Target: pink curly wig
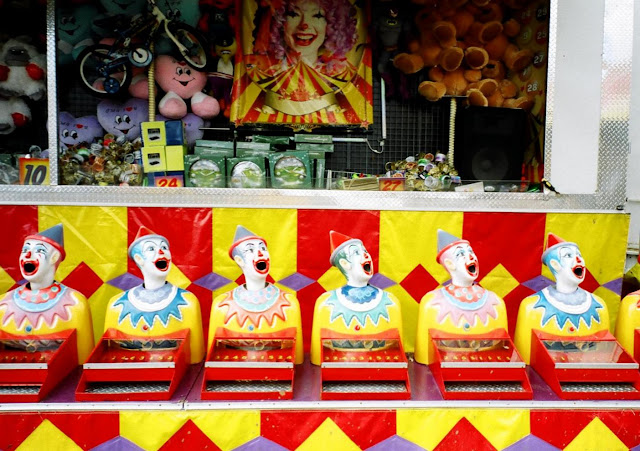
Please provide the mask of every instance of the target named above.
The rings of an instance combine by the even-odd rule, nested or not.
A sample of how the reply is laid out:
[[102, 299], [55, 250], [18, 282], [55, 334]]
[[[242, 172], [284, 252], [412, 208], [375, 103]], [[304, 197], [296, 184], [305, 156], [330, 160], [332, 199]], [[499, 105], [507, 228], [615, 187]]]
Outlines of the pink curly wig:
[[[326, 37], [322, 47], [329, 53], [325, 57], [329, 59], [342, 59], [355, 44], [357, 40], [357, 35], [355, 9], [349, 0], [316, 0], [324, 11], [327, 24]], [[283, 60], [286, 54], [286, 49], [284, 45], [284, 26], [287, 7], [293, 0], [285, 0], [281, 2], [274, 2], [279, 4], [274, 11], [270, 26], [269, 47], [276, 59]]]

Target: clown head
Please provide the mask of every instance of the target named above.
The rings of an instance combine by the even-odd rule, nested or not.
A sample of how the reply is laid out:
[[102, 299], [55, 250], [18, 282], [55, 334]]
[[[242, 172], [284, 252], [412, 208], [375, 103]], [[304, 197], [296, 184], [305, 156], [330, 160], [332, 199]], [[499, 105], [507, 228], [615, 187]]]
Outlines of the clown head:
[[454, 286], [467, 287], [472, 285], [479, 275], [479, 265], [478, 260], [469, 242], [458, 238], [442, 230], [438, 230], [438, 253], [436, 259], [447, 270], [451, 277], [451, 281]]
[[169, 249], [169, 244], [166, 238], [153, 232], [145, 227], [140, 227], [135, 239], [130, 246], [128, 251], [130, 258], [132, 258], [140, 269], [144, 278], [144, 285], [146, 289], [155, 289], [161, 287], [165, 282], [170, 270], [171, 262], [171, 253]]
[[265, 240], [238, 224], [233, 243], [229, 251], [230, 257], [236, 262], [243, 272], [248, 290], [252, 291], [261, 289], [265, 287], [266, 281], [270, 268], [270, 257]]
[[60, 263], [65, 257], [63, 233], [62, 223], [37, 234], [26, 236], [19, 259], [20, 269], [23, 277], [29, 283], [30, 289], [35, 290], [48, 287], [53, 284], [56, 270]]
[[585, 263], [577, 244], [565, 241], [561, 238], [551, 233], [549, 233], [547, 243], [547, 248], [542, 256], [542, 262], [550, 269], [556, 280], [556, 289], [561, 292], [568, 293], [572, 293], [576, 291], [579, 285], [585, 279], [586, 273]]
[[353, 238], [331, 230], [330, 237], [332, 252], [330, 259], [330, 263], [341, 271], [350, 286], [359, 287], [366, 286], [374, 273], [372, 259], [361, 240]]

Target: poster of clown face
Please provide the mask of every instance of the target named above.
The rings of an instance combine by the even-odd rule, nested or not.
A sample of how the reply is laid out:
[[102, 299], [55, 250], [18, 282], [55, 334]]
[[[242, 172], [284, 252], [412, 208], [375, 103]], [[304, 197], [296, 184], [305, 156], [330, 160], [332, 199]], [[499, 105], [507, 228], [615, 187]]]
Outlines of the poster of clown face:
[[236, 56], [231, 113], [231, 119], [237, 126], [253, 124], [286, 124], [298, 129], [312, 128], [318, 125], [338, 125], [368, 127], [373, 121], [373, 101], [371, 55], [368, 33], [368, 13], [365, 2], [357, 0], [241, 0], [239, 47]]

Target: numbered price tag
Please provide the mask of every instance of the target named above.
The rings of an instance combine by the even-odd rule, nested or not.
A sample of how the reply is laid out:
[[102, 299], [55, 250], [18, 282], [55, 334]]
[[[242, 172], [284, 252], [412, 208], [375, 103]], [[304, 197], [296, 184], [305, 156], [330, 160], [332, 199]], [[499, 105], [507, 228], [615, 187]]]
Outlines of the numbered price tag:
[[184, 180], [183, 175], [155, 175], [154, 178], [154, 186], [159, 187], [164, 187], [175, 188], [184, 186]]
[[405, 178], [393, 177], [382, 177], [378, 179], [379, 181], [379, 191], [405, 191]]
[[19, 160], [19, 183], [23, 185], [50, 185], [49, 168], [49, 159], [38, 159], [21, 157]]

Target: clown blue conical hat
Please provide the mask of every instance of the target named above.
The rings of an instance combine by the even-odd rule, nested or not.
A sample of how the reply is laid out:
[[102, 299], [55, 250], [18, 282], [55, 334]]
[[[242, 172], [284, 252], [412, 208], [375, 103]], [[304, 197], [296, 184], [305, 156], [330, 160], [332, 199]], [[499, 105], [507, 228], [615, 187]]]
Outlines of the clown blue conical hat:
[[132, 259], [132, 250], [138, 243], [144, 239], [155, 238], [162, 239], [168, 243], [168, 240], [163, 236], [157, 234], [145, 226], [141, 226], [138, 231], [134, 240], [131, 244], [128, 249], [128, 254]]
[[242, 226], [238, 224], [234, 237], [233, 242], [229, 250], [229, 256], [233, 259], [232, 253], [236, 246], [245, 241], [252, 239], [258, 239], [263, 241], [267, 245], [266, 241], [262, 237], [258, 236], [249, 230]]
[[437, 234], [437, 239], [438, 253], [435, 260], [439, 263], [443, 254], [450, 248], [454, 245], [460, 243], [464, 243], [469, 244], [468, 240], [464, 240], [453, 235], [443, 230], [438, 229]]
[[30, 239], [43, 241], [49, 244], [59, 251], [61, 255], [60, 261], [65, 260], [66, 254], [64, 247], [64, 236], [63, 225], [60, 223], [43, 231], [26, 237], [25, 241]]

